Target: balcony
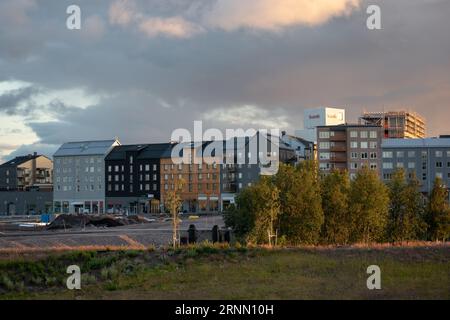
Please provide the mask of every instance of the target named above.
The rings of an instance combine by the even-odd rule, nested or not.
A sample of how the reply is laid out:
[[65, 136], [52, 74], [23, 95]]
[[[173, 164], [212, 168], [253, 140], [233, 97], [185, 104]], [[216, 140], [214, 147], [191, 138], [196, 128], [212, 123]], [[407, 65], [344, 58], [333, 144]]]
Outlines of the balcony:
[[333, 152], [345, 152], [347, 151], [347, 147], [346, 146], [342, 146], [338, 145], [340, 146], [330, 146], [330, 151]]
[[345, 133], [344, 133], [338, 132], [340, 133], [335, 133], [335, 135], [334, 136], [330, 136], [329, 140], [333, 142], [334, 141], [346, 141], [347, 139]]
[[330, 162], [341, 163], [345, 163], [347, 162], [347, 158], [343, 157], [330, 157]]

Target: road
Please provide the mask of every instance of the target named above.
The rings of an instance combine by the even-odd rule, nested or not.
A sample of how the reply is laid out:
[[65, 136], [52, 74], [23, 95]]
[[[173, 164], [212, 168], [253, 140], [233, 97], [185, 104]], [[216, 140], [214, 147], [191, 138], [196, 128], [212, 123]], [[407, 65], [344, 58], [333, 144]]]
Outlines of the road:
[[[53, 231], [31, 231], [9, 232], [0, 233], [0, 249], [27, 249], [25, 248], [39, 249], [65, 247], [94, 246], [116, 246], [139, 245], [149, 246], [150, 245], [160, 246], [170, 243], [172, 236], [171, 222], [156, 221], [148, 224], [131, 225], [112, 228], [101, 228], [89, 227], [85, 229], [73, 229]], [[210, 231], [214, 225], [224, 226], [223, 220], [221, 216], [210, 216], [206, 217], [201, 217], [196, 220], [190, 220], [183, 217], [180, 225], [180, 229], [183, 233], [188, 229], [191, 224], [195, 225], [201, 237], [205, 237], [210, 238]]]

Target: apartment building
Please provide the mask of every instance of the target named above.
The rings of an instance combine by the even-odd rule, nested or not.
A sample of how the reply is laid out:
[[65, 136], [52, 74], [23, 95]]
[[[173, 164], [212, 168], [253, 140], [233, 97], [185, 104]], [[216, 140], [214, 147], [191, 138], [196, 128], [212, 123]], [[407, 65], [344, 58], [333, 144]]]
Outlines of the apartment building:
[[415, 112], [406, 111], [371, 112], [365, 112], [360, 118], [359, 123], [367, 125], [379, 125], [383, 127], [383, 139], [425, 138], [426, 132], [426, 121], [421, 115]]
[[161, 159], [169, 157], [172, 145], [168, 143], [161, 143], [158, 144], [121, 145], [114, 147], [110, 153], [106, 156], [105, 161], [106, 209], [108, 213], [132, 214], [153, 213], [161, 213], [161, 183], [160, 179], [161, 173]]
[[51, 191], [52, 189], [53, 161], [45, 156], [35, 153], [24, 156], [20, 156], [0, 165], [0, 191], [24, 191], [34, 189]]
[[359, 169], [365, 166], [376, 171], [381, 176], [381, 146], [383, 131], [382, 127], [377, 125], [369, 125], [347, 124], [348, 125], [326, 126], [322, 126], [318, 127], [318, 158], [320, 170], [326, 173], [335, 170], [345, 170], [349, 172], [351, 178], [354, 178]]
[[65, 143], [58, 149], [54, 155], [54, 190], [53, 194], [54, 208], [54, 213], [89, 213], [100, 214], [105, 213], [105, 158], [114, 147], [120, 145], [119, 140], [109, 140], [74, 142]]
[[[170, 154], [161, 158], [160, 177], [161, 175], [161, 200], [164, 205], [167, 193], [182, 185], [179, 194], [182, 200], [182, 211], [196, 213], [219, 213], [220, 189], [220, 158], [213, 153], [209, 156], [203, 156], [203, 153], [210, 142], [203, 143], [190, 143], [178, 144], [180, 152], [173, 158]], [[169, 209], [165, 208], [166, 212]]]
[[426, 195], [430, 193], [433, 187], [436, 176], [441, 178], [446, 185], [450, 187], [450, 136], [442, 136], [438, 138], [412, 139], [387, 139], [382, 142], [383, 162], [382, 167], [383, 179], [387, 182], [392, 179], [392, 176], [396, 169], [403, 168], [407, 174], [408, 178], [412, 178], [414, 174], [419, 181], [421, 186], [421, 192]]
[[[269, 135], [264, 135], [258, 132], [257, 134], [251, 137], [246, 137], [234, 138], [232, 143], [224, 144], [223, 163], [220, 167], [220, 172], [221, 182], [220, 186], [221, 190], [221, 211], [226, 210], [230, 205], [235, 203], [236, 195], [245, 188], [250, 186], [259, 180], [261, 175], [267, 175], [276, 174], [278, 168], [280, 163], [295, 164], [298, 160], [296, 152], [291, 146], [278, 137], [274, 137]], [[260, 162], [262, 154], [261, 143], [267, 143], [267, 153], [266, 158], [270, 160], [269, 165], [264, 165]], [[251, 161], [255, 156], [259, 156], [255, 161]], [[252, 148], [257, 154], [252, 154]]]
[[317, 154], [316, 153], [315, 143], [312, 141], [308, 141], [300, 137], [294, 136], [295, 135], [290, 135], [283, 131], [281, 137], [281, 141], [286, 145], [295, 151], [296, 157], [296, 163], [299, 163], [303, 161], [312, 160], [316, 159]]

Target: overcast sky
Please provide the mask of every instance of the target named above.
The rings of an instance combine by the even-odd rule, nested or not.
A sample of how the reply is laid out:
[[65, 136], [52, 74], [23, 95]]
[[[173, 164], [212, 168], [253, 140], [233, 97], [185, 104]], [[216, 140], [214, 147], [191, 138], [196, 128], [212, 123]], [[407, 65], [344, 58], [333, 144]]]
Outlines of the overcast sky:
[[[0, 160], [35, 151], [50, 155], [61, 143], [68, 141], [119, 138], [123, 143], [166, 142], [175, 128], [193, 128], [193, 120], [204, 120], [204, 127], [233, 128], [278, 128], [292, 132], [303, 127], [303, 109], [324, 106], [347, 108], [348, 122], [354, 122], [362, 111], [409, 109], [423, 114], [427, 119], [428, 135], [450, 134], [450, 0], [145, 0], [0, 0]], [[369, 4], [378, 4], [382, 11], [382, 30], [371, 31], [366, 28], [366, 10]], [[81, 30], [67, 30], [66, 25], [66, 8], [72, 4], [80, 5], [82, 14]]]

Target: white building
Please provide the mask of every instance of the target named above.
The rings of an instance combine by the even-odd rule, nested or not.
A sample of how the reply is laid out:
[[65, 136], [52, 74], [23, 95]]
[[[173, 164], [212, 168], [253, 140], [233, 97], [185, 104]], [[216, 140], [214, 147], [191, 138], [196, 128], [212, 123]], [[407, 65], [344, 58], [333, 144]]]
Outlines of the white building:
[[70, 142], [63, 144], [54, 155], [54, 189], [53, 193], [54, 209], [54, 213], [96, 213], [100, 214], [105, 213], [105, 158], [114, 147], [121, 144], [118, 140], [104, 140], [100, 141]]
[[328, 126], [344, 124], [346, 123], [345, 114], [345, 109], [330, 108], [326, 107], [320, 107], [322, 108], [308, 109], [304, 109], [304, 129], [295, 131], [295, 135], [304, 139], [308, 141], [317, 141], [317, 126]]

